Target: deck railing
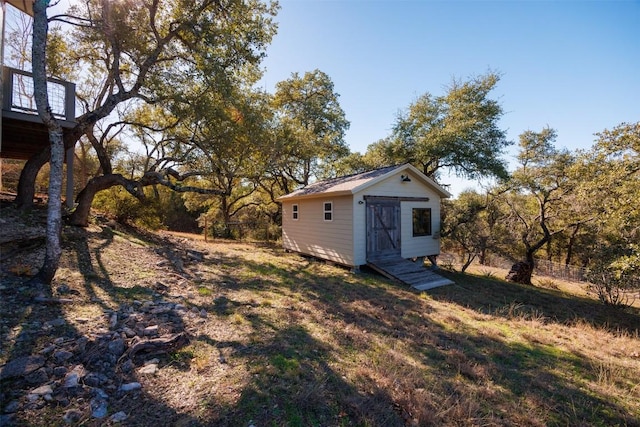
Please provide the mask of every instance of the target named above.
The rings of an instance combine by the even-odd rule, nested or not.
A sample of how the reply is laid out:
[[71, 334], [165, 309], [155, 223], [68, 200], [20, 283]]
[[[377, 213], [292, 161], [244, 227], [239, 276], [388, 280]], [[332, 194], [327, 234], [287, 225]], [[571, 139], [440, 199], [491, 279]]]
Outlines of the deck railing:
[[[34, 89], [32, 73], [10, 67], [3, 67], [3, 89], [2, 104], [3, 116], [19, 118], [31, 121], [40, 121], [37, 113], [34, 95]], [[63, 122], [63, 126], [75, 122], [75, 84], [57, 79], [48, 78], [48, 92], [49, 102], [54, 116]]]

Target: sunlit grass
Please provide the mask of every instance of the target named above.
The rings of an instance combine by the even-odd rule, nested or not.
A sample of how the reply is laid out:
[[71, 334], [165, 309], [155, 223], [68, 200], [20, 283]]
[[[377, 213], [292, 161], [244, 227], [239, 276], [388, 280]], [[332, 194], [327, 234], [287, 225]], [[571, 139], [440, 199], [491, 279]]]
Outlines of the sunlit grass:
[[[193, 340], [189, 345], [164, 357], [158, 374], [145, 379], [145, 390], [160, 390], [153, 399], [203, 425], [403, 426], [408, 425], [632, 425], [640, 423], [640, 339], [637, 328], [640, 312], [622, 312], [603, 306], [583, 292], [574, 296], [564, 284], [546, 282], [532, 287], [505, 283], [494, 270], [472, 274], [442, 272], [457, 284], [420, 293], [365, 270], [359, 274], [280, 250], [242, 243], [198, 241], [207, 258], [197, 266], [201, 280], [181, 280], [175, 287], [182, 303], [208, 315], [184, 316]], [[155, 267], [140, 265], [126, 270], [131, 276], [114, 275], [113, 263], [122, 263], [123, 255], [100, 240], [101, 264], [95, 258], [96, 250], [90, 247], [92, 267], [80, 275], [73, 269], [86, 259], [68, 256], [60, 277], [74, 283], [89, 308], [70, 307], [65, 316], [98, 317], [105, 306], [152, 298], [150, 285], [162, 279], [146, 276]], [[13, 338], [22, 330], [18, 324], [10, 333]]]

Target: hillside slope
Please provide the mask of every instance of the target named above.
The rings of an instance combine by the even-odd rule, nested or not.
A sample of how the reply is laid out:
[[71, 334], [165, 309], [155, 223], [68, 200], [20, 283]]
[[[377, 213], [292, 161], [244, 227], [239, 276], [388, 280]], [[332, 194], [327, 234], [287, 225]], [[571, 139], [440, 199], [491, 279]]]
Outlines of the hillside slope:
[[640, 425], [640, 312], [613, 310], [583, 296], [574, 296], [552, 290], [510, 284], [492, 278], [444, 272], [458, 284], [420, 293], [367, 272], [357, 274], [268, 246], [224, 241], [208, 242], [162, 233], [148, 233], [114, 224], [64, 230], [64, 253], [60, 269], [51, 288], [39, 294], [25, 282], [39, 264], [43, 215], [37, 212], [26, 216], [8, 207], [0, 211], [1, 284], [0, 425], [111, 425], [248, 426], [557, 425]]

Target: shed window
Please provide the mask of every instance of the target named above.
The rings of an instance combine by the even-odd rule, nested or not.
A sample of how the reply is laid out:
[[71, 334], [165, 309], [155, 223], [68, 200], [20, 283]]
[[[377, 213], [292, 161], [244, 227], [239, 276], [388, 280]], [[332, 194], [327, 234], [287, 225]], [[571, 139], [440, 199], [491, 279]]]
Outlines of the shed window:
[[327, 221], [332, 221], [333, 217], [333, 209], [332, 202], [324, 202], [324, 210], [323, 208], [324, 214], [324, 220]]
[[293, 204], [292, 207], [292, 218], [293, 220], [297, 220], [299, 215], [299, 211], [298, 206], [297, 204]]
[[427, 236], [432, 234], [431, 221], [431, 208], [414, 208], [412, 213], [413, 221], [413, 237], [422, 236]]

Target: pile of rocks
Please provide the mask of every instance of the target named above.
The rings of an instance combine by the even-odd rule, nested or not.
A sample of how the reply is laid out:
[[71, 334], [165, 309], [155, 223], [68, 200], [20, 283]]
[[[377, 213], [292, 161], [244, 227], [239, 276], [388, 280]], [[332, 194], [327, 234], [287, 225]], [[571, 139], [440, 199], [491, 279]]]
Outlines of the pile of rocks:
[[[190, 309], [183, 304], [161, 300], [157, 301], [135, 301], [116, 310], [106, 310], [101, 320], [106, 326], [88, 335], [55, 338], [36, 354], [14, 358], [0, 368], [0, 380], [1, 384], [0, 401], [5, 402], [0, 419], [0, 426], [11, 425], [17, 412], [41, 409], [46, 405], [57, 405], [67, 408], [63, 418], [66, 423], [75, 423], [89, 418], [100, 419], [106, 418], [109, 411], [109, 404], [129, 393], [135, 393], [143, 387], [138, 380], [146, 375], [154, 375], [160, 369], [158, 355], [174, 352], [189, 343], [189, 325], [195, 326], [207, 316], [206, 311], [194, 307]], [[43, 323], [43, 330], [52, 332], [67, 325], [66, 319], [59, 318]], [[117, 411], [108, 418], [113, 422], [121, 422], [127, 419], [127, 413]]]

